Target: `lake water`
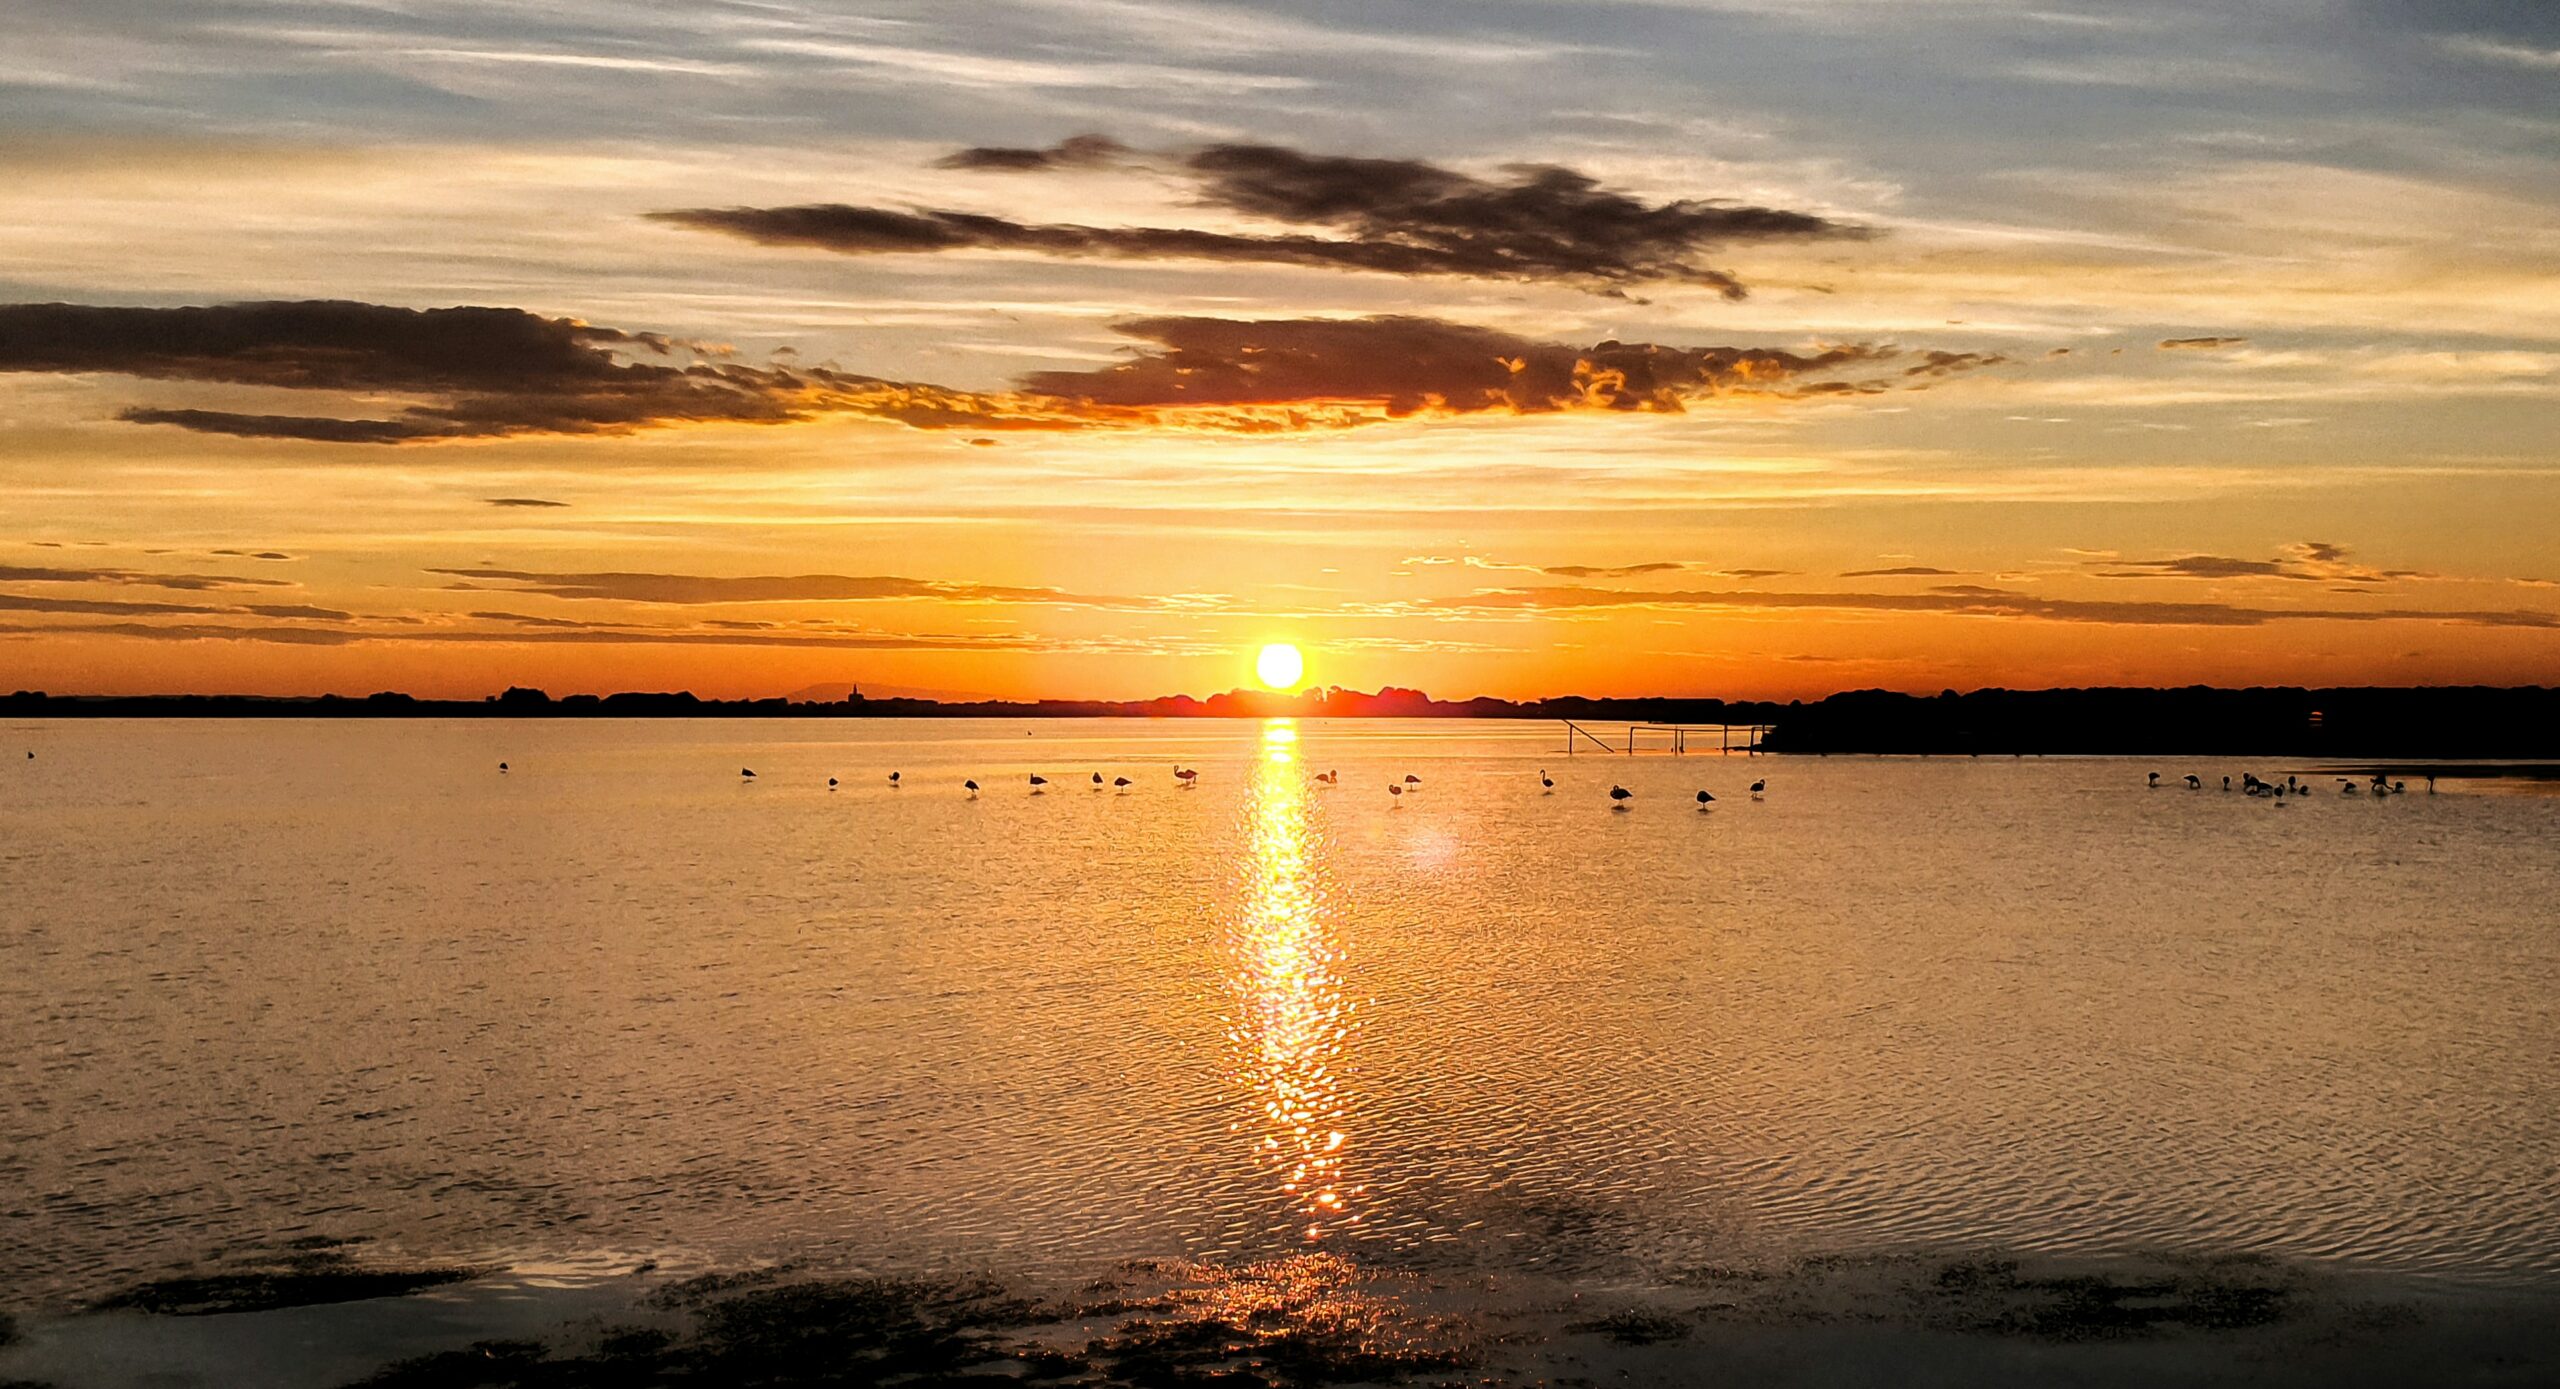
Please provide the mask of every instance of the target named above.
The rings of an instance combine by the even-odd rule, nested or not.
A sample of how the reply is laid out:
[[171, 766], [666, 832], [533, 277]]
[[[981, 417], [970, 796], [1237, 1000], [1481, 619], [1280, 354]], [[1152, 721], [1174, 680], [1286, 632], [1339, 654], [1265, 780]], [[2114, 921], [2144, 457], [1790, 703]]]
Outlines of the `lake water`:
[[1142, 1254], [1230, 1260], [1317, 1247], [1397, 1266], [1645, 1280], [1685, 1267], [1917, 1247], [2237, 1251], [2536, 1287], [2560, 1279], [2560, 797], [2421, 792], [2288, 803], [2143, 785], [2143, 773], [2313, 772], [2301, 762], [1571, 757], [1555, 724], [1147, 722], [489, 722], [57, 722], [5, 729], [0, 813], [0, 1301], [53, 1306], [300, 1236], [360, 1238], [407, 1258], [575, 1267], [651, 1258], [719, 1267], [816, 1251], [877, 1268], [1070, 1269]]

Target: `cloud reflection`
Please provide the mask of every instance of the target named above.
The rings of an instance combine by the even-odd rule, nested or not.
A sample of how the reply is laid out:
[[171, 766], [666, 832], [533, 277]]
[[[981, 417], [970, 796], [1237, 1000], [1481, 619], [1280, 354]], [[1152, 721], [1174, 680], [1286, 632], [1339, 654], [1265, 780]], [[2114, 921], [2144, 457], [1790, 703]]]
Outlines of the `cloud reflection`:
[[1296, 730], [1290, 720], [1269, 720], [1247, 803], [1245, 874], [1229, 928], [1229, 986], [1235, 1005], [1228, 1033], [1233, 1077], [1260, 1107], [1259, 1123], [1239, 1122], [1239, 1130], [1258, 1129], [1257, 1154], [1275, 1175], [1306, 1240], [1320, 1240], [1361, 1220], [1355, 1204], [1364, 1189], [1346, 1182], [1348, 1108], [1338, 1070], [1354, 1021], [1339, 976], [1342, 954], [1324, 872], [1324, 848], [1296, 752]]

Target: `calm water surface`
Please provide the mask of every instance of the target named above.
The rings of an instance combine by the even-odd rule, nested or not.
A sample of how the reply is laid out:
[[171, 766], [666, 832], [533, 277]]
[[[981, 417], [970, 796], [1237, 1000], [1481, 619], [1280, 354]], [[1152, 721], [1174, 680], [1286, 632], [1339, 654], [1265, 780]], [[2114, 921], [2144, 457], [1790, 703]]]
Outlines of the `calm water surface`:
[[0, 765], [0, 1281], [14, 1299], [70, 1300], [296, 1236], [364, 1237], [405, 1256], [549, 1263], [650, 1256], [723, 1264], [817, 1250], [882, 1267], [1068, 1268], [1141, 1254], [1236, 1258], [1321, 1247], [1409, 1265], [1635, 1278], [1819, 1252], [1957, 1245], [2093, 1251], [2201, 1246], [2548, 1287], [2560, 1267], [2560, 797], [2443, 793], [2288, 804], [2141, 786], [2143, 770], [2238, 775], [2243, 763], [1573, 757], [1544, 724], [478, 722], [68, 722], [10, 727]]

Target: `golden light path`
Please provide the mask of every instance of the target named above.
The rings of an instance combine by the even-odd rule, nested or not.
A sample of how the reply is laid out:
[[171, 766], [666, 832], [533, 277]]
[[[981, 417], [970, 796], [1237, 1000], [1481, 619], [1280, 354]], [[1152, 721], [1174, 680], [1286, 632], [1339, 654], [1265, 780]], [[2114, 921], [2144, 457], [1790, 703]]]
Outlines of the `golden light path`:
[[1307, 779], [1296, 757], [1296, 729], [1288, 719], [1268, 722], [1246, 809], [1246, 877], [1230, 932], [1230, 986], [1235, 1006], [1228, 1035], [1238, 1080], [1260, 1105], [1258, 1153], [1275, 1173], [1307, 1240], [1314, 1241], [1361, 1220], [1353, 1204], [1363, 1189], [1345, 1183], [1347, 1107], [1336, 1071], [1354, 1022], [1340, 979], [1341, 948], [1324, 889], [1321, 836], [1313, 822]]

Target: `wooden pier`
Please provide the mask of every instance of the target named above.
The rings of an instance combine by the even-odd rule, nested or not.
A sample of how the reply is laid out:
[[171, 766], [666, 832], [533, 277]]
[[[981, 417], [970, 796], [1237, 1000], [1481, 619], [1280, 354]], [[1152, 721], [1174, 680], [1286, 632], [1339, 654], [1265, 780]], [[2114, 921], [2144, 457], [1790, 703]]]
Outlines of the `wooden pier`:
[[[1576, 755], [1584, 741], [1604, 753], [1632, 756], [1651, 747], [1647, 746], [1658, 733], [1661, 751], [1676, 755], [1688, 754], [1690, 735], [1716, 734], [1719, 755], [1739, 750], [1749, 755], [1759, 755], [1761, 742], [1768, 726], [1760, 724], [1708, 724], [1632, 723], [1628, 725], [1623, 749], [1571, 720], [1563, 720], [1567, 733], [1567, 756]], [[1737, 729], [1743, 736], [1738, 746], [1734, 739]]]

